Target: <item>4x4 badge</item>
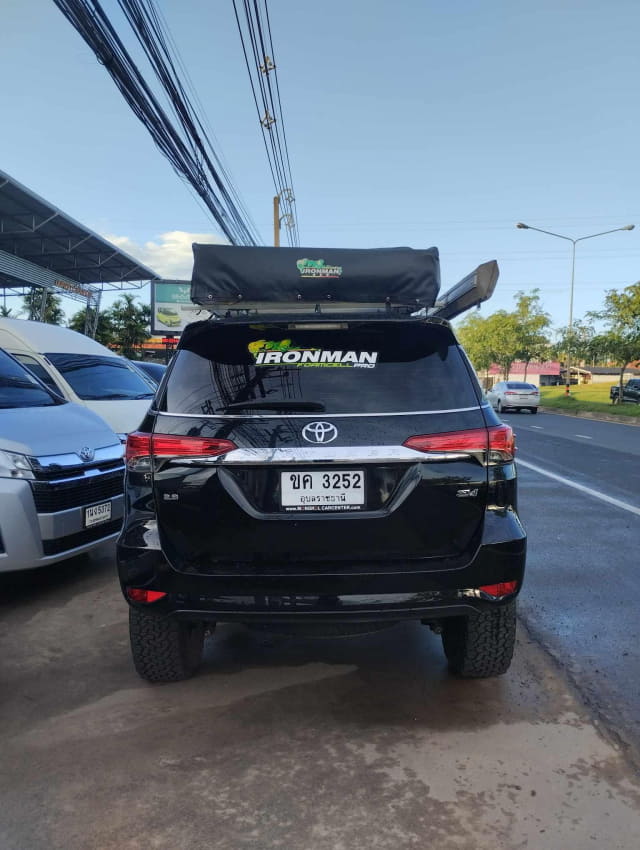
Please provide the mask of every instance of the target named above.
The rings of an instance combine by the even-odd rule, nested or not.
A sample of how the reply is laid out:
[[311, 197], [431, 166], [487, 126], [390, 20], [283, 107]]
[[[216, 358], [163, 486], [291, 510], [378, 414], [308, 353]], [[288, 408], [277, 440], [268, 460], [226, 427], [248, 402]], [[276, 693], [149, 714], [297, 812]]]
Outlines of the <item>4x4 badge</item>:
[[302, 431], [302, 435], [305, 440], [312, 443], [323, 444], [329, 443], [336, 439], [338, 432], [336, 427], [332, 424], [328, 422], [317, 421], [306, 424]]

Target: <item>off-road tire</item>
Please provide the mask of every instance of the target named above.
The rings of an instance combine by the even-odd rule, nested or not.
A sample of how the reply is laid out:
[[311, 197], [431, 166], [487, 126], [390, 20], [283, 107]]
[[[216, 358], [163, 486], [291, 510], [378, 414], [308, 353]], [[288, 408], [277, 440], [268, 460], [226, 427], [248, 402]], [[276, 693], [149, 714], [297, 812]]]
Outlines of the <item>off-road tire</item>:
[[442, 641], [451, 672], [463, 678], [483, 678], [501, 675], [508, 671], [514, 651], [516, 628], [516, 602], [514, 600], [504, 605], [465, 617], [446, 619], [443, 624]]
[[201, 661], [204, 641], [204, 624], [197, 622], [185, 622], [135, 608], [129, 608], [129, 626], [131, 650], [134, 664], [137, 672], [145, 680], [156, 683], [181, 681], [193, 675]]

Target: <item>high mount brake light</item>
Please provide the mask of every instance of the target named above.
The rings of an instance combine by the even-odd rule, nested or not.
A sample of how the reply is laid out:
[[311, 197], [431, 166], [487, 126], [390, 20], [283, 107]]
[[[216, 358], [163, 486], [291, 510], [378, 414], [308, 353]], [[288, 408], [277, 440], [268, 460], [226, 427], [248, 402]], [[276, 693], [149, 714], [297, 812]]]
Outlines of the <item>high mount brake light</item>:
[[515, 442], [512, 429], [507, 425], [503, 424], [486, 429], [482, 428], [436, 434], [412, 436], [403, 443], [405, 447], [426, 453], [436, 453], [451, 454], [489, 452], [489, 459], [494, 462], [498, 461], [502, 462], [512, 460], [515, 453]]
[[144, 458], [155, 457], [196, 457], [200, 456], [213, 457], [225, 454], [236, 449], [236, 444], [229, 440], [186, 436], [178, 436], [162, 434], [152, 434], [140, 432], [133, 432], [128, 435], [125, 455], [127, 463]]

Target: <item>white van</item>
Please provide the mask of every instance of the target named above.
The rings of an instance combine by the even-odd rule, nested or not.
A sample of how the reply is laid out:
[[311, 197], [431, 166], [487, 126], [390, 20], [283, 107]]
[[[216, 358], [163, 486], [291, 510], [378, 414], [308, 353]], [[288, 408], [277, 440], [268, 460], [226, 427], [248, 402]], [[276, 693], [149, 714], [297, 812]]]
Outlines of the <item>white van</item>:
[[0, 347], [9, 352], [49, 387], [68, 400], [85, 406], [100, 415], [121, 438], [140, 425], [154, 395], [154, 386], [124, 358], [119, 356], [91, 338], [67, 328], [41, 322], [18, 319], [0, 318]]

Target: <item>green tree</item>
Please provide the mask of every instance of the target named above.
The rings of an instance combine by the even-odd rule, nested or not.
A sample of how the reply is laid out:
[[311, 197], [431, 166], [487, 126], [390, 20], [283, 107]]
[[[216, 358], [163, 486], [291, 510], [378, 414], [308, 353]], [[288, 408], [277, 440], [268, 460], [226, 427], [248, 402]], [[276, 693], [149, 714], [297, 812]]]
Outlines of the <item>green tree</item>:
[[596, 341], [596, 334], [594, 326], [587, 321], [580, 320], [573, 322], [571, 334], [567, 326], [557, 329], [557, 340], [553, 347], [553, 352], [560, 358], [563, 354], [570, 353], [572, 363], [576, 361], [583, 362], [592, 361], [598, 357], [599, 345]]
[[488, 377], [488, 371], [494, 360], [494, 348], [487, 327], [487, 319], [475, 311], [465, 317], [457, 326], [456, 333], [475, 369], [479, 372], [484, 370]]
[[590, 318], [604, 321], [606, 332], [600, 336], [600, 347], [607, 352], [611, 360], [620, 368], [619, 379], [619, 402], [623, 404], [623, 394], [622, 390], [624, 373], [628, 365], [640, 358], [640, 281], [621, 290], [611, 290], [607, 292], [602, 310], [588, 314]]
[[40, 320], [40, 316], [42, 301], [46, 294], [44, 322], [58, 325], [62, 324], [65, 315], [61, 305], [62, 304], [61, 297], [45, 290], [39, 287], [32, 287], [29, 293], [23, 297], [23, 309], [27, 314], [29, 319]]
[[542, 360], [546, 355], [549, 348], [549, 340], [547, 334], [550, 324], [550, 317], [543, 309], [538, 289], [534, 289], [528, 294], [522, 291], [517, 292], [515, 297], [516, 307], [513, 315], [516, 319], [518, 342], [515, 352], [515, 359], [525, 362], [524, 380], [526, 380], [529, 363], [533, 360]]
[[[95, 337], [97, 341], [106, 346], [115, 342], [115, 330], [110, 316], [107, 311], [99, 311], [97, 326]], [[81, 333], [85, 331], [86, 308], [83, 308], [72, 316], [68, 324], [69, 328]]]
[[121, 354], [132, 359], [136, 358], [139, 353], [135, 350], [150, 337], [149, 328], [151, 316], [151, 309], [149, 305], [136, 303], [136, 297], [126, 292], [122, 297], [116, 300], [113, 305], [106, 313], [114, 332], [113, 342], [118, 345]]
[[521, 348], [521, 340], [520, 336], [521, 326], [517, 315], [513, 312], [508, 312], [504, 310], [500, 310], [486, 318], [486, 329], [490, 339], [493, 358], [493, 362], [497, 363], [500, 368], [504, 380], [508, 380], [513, 362], [518, 359]]
[[5, 318], [13, 317], [12, 316], [12, 312], [11, 308], [7, 308], [6, 305], [2, 305], [1, 307], [0, 305], [0, 317]]

